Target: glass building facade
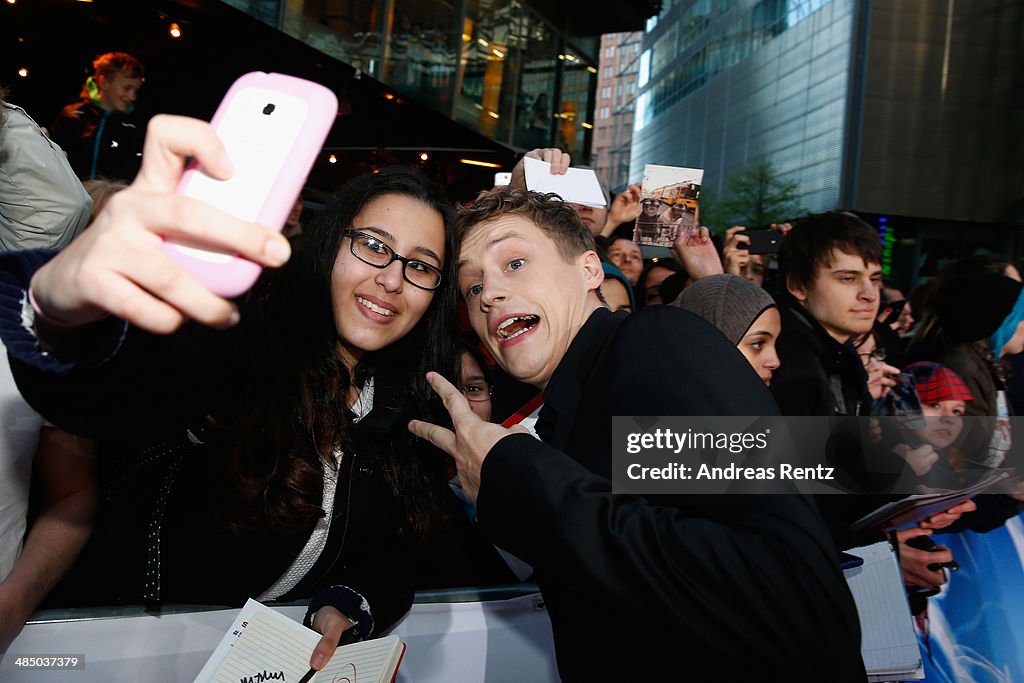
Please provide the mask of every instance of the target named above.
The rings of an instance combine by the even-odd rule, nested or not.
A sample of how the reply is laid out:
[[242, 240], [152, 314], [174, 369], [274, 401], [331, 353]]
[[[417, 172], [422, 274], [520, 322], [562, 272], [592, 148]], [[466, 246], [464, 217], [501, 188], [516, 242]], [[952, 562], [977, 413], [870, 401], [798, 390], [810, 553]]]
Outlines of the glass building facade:
[[519, 0], [466, 0], [453, 4], [440, 0], [224, 0], [231, 5], [356, 68], [399, 92], [501, 143], [524, 150], [555, 145], [584, 160], [590, 149], [591, 112], [597, 72], [596, 63], [597, 40], [592, 37], [572, 38], [560, 32]]
[[664, 3], [660, 16], [649, 19], [642, 44], [629, 179], [639, 181], [647, 163], [705, 168], [704, 186], [721, 193], [729, 176], [760, 161], [770, 161], [783, 180], [795, 183], [804, 210], [850, 209], [875, 222], [887, 243], [894, 274], [904, 273], [907, 285], [931, 274], [946, 261], [978, 251], [1018, 252], [1024, 244], [1024, 159], [1024, 88], [1020, 87], [1024, 50], [1019, 28], [1024, 25], [1024, 1], [983, 0], [909, 3], [898, 0], [675, 0]]
[[851, 61], [849, 38], [854, 29], [854, 0], [807, 0], [799, 3], [782, 0], [689, 0], [666, 4], [660, 17], [649, 21], [639, 71], [640, 92], [636, 104], [630, 176], [636, 182], [648, 163], [705, 168], [704, 185], [720, 192], [729, 174], [763, 159], [770, 159], [784, 180], [796, 182], [802, 205], [813, 212], [836, 207], [840, 198]]

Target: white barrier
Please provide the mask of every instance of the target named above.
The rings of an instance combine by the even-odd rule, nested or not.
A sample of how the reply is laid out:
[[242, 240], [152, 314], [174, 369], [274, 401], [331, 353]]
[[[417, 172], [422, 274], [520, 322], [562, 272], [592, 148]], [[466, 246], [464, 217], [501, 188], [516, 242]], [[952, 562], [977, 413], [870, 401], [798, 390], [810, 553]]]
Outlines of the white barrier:
[[[0, 681], [34, 683], [72, 680], [76, 683], [109, 682], [192, 682], [239, 610], [187, 611], [152, 616], [132, 609], [122, 616], [86, 617], [99, 611], [82, 609], [56, 616], [45, 613], [36, 616], [44, 620], [31, 621], [8, 650], [0, 670]], [[403, 683], [474, 683], [519, 680], [541, 683], [559, 681], [555, 664], [550, 624], [541, 596], [533, 593], [507, 599], [463, 601], [469, 594], [455, 590], [430, 594], [427, 599], [451, 601], [419, 602], [393, 630], [408, 645], [397, 679]], [[17, 655], [84, 655], [84, 669], [70, 671], [18, 668], [13, 665]], [[277, 609], [293, 619], [302, 620], [305, 606], [286, 606]]]

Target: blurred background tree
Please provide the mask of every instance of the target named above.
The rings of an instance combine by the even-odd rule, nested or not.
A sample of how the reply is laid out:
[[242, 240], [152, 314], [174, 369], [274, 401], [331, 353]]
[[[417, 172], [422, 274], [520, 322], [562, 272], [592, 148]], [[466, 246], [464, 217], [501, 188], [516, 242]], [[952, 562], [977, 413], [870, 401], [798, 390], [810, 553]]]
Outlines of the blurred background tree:
[[788, 221], [804, 215], [807, 211], [800, 205], [796, 182], [782, 180], [770, 161], [761, 161], [727, 178], [725, 192], [721, 195], [709, 188], [702, 188], [700, 199], [700, 221], [716, 234], [720, 234], [733, 225], [742, 225], [748, 228], [766, 227], [770, 224]]

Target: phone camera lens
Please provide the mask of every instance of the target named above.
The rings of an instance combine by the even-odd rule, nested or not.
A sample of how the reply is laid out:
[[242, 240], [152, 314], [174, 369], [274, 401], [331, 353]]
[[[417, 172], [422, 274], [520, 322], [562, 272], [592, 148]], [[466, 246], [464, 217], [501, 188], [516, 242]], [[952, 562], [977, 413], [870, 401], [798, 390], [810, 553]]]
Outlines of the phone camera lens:
[[263, 114], [268, 115], [272, 114], [276, 107], [273, 103], [268, 103], [263, 109]]

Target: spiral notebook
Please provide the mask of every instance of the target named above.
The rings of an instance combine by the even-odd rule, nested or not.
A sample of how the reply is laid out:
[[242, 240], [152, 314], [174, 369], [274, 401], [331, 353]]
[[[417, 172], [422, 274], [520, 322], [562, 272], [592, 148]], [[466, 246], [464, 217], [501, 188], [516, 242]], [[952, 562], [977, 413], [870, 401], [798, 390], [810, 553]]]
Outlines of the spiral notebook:
[[336, 681], [389, 683], [394, 682], [406, 645], [394, 635], [339, 647], [325, 667], [316, 673], [309, 668], [309, 659], [321, 636], [316, 632], [250, 598], [197, 677], [194, 683], [228, 683], [272, 681], [291, 681], [303, 683], [315, 683], [319, 681]]

